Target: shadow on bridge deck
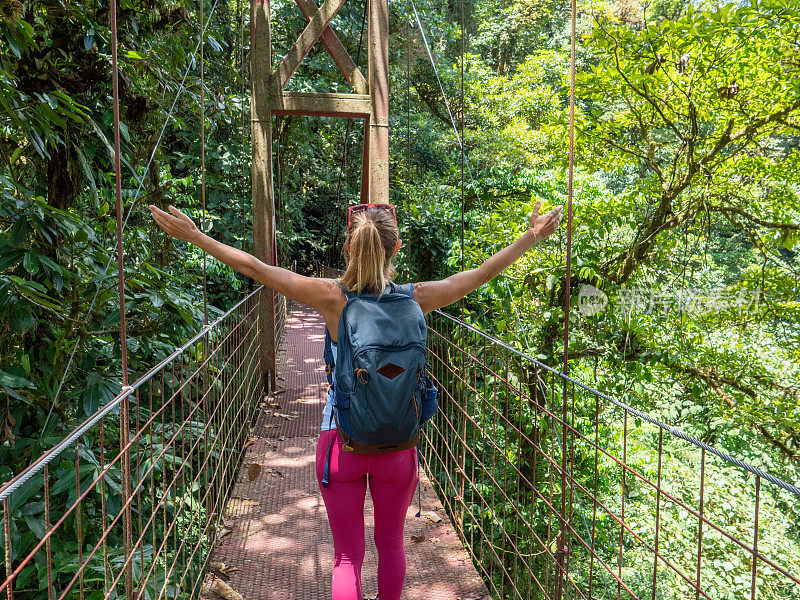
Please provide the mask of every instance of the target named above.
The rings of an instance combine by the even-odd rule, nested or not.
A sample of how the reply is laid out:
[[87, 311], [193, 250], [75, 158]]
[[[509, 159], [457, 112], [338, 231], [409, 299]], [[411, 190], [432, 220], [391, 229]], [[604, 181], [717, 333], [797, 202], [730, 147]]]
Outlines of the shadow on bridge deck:
[[[285, 337], [278, 355], [279, 382], [286, 390], [264, 400], [231, 497], [224, 514], [224, 523], [231, 531], [218, 539], [211, 561], [236, 567], [227, 583], [246, 600], [322, 600], [330, 597], [330, 583], [333, 560], [333, 545], [325, 510], [315, 475], [315, 455], [326, 386], [322, 357], [325, 324], [318, 312], [306, 306], [295, 305], [287, 315]], [[423, 518], [413, 517], [418, 509], [417, 495], [408, 511], [405, 534], [408, 568], [403, 598], [410, 600], [483, 600], [489, 598], [488, 591], [472, 565], [426, 476], [421, 472]], [[377, 594], [376, 572], [377, 555], [372, 537], [372, 502], [367, 500], [365, 506], [367, 552], [362, 573], [363, 598], [375, 598]]]

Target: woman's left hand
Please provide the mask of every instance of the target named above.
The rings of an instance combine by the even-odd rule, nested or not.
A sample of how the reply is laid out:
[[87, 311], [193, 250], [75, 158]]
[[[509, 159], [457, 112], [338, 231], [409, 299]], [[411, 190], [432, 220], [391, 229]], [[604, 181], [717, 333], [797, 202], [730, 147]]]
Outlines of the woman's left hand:
[[543, 215], [539, 215], [539, 210], [541, 206], [540, 199], [536, 204], [530, 218], [529, 227], [529, 231], [533, 232], [534, 238], [537, 242], [543, 240], [554, 232], [558, 227], [563, 217], [563, 205], [558, 206]]
[[200, 233], [194, 222], [185, 214], [173, 206], [169, 204], [169, 210], [171, 214], [167, 213], [153, 205], [149, 205], [152, 217], [161, 228], [168, 234], [180, 240], [184, 241], [193, 242], [200, 234]]

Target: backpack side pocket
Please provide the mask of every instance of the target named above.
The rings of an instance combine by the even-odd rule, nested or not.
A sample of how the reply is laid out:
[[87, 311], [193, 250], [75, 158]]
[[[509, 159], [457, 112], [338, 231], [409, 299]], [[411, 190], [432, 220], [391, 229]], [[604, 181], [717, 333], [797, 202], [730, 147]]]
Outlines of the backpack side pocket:
[[350, 409], [350, 394], [339, 389], [334, 389], [334, 399], [333, 414], [336, 420], [337, 428], [341, 429], [346, 436], [351, 436]]
[[428, 376], [421, 377], [420, 385], [422, 404], [422, 415], [420, 423], [423, 424], [432, 417], [438, 409], [438, 390]]

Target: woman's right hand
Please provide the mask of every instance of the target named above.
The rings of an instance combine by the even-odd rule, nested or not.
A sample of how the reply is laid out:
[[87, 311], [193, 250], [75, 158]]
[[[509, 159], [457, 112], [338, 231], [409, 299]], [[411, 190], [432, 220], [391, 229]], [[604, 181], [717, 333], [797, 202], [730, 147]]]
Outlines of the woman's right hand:
[[151, 204], [149, 207], [153, 218], [158, 225], [168, 234], [177, 239], [194, 243], [199, 235], [199, 231], [192, 219], [178, 209], [171, 205], [168, 207], [170, 214], [164, 211]]
[[563, 205], [558, 206], [543, 215], [538, 215], [541, 204], [541, 201], [537, 201], [530, 218], [529, 231], [533, 233], [535, 242], [539, 242], [553, 233], [558, 227], [563, 217]]

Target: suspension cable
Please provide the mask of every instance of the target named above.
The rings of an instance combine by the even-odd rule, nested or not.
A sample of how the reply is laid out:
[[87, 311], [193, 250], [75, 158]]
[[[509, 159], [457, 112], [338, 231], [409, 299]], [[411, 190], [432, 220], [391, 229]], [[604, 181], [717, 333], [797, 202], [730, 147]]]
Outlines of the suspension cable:
[[[192, 67], [200, 45], [199, 41], [190, 57], [188, 63], [177, 92], [169, 110], [147, 164], [139, 181], [136, 191], [127, 214], [122, 222], [121, 230], [118, 234], [118, 247], [122, 231], [124, 231], [128, 220], [142, 191], [145, 180], [164, 135], [167, 126], [171, 120], [178, 100], [185, 88], [186, 79]], [[74, 344], [48, 413], [40, 433], [41, 436], [46, 429], [74, 359], [75, 354], [81, 341], [79, 337]], [[101, 284], [114, 257], [109, 258], [97, 282], [97, 287], [89, 306], [87, 316], [91, 314], [101, 289]], [[212, 17], [220, 0], [215, 0], [208, 18]], [[120, 150], [115, 150], [116, 157], [120, 158]], [[121, 259], [119, 250], [118, 252], [118, 263]], [[121, 174], [120, 169], [116, 168], [116, 172]], [[207, 21], [205, 28], [209, 27]]]
[[563, 371], [566, 375], [569, 371], [568, 353], [569, 316], [571, 283], [572, 220], [573, 185], [574, 181], [574, 150], [575, 128], [575, 88], [576, 66], [576, 0], [571, 0], [571, 46], [570, 69], [570, 111], [569, 134], [568, 179], [567, 233], [566, 246], [566, 263], [564, 311], [564, 348]]
[[[337, 183], [337, 195], [336, 206], [339, 207], [341, 200], [341, 185], [343, 177], [345, 182], [345, 199], [348, 206], [349, 204], [349, 194], [348, 196], [349, 184], [347, 178], [347, 162], [349, 143], [349, 137], [351, 129], [352, 120], [349, 116], [346, 121], [346, 127], [343, 148], [343, 157], [340, 166]], [[363, 43], [363, 36], [365, 28], [367, 15], [367, 11], [369, 0], [365, 0], [355, 64], [357, 69], [359, 66]], [[343, 211], [339, 210], [337, 223], [334, 236], [334, 244], [330, 247], [332, 248], [331, 265], [334, 259], [333, 254], [338, 243], [338, 235], [343, 219]]]
[[[460, 137], [463, 142], [464, 139], [464, 132], [466, 116], [464, 85], [465, 37], [464, 0], [460, 0], [460, 111], [461, 115], [460, 124]], [[464, 250], [464, 235], [465, 221], [464, 217], [465, 205], [464, 182], [465, 150], [464, 144], [460, 143], [460, 150], [460, 253], [461, 271], [465, 271]], [[463, 296], [460, 303], [462, 318], [466, 311], [466, 302]]]
[[[571, 0], [570, 98], [569, 148], [568, 165], [568, 197], [567, 220], [566, 262], [564, 309], [563, 373], [567, 376], [569, 372], [568, 353], [570, 295], [571, 287], [571, 228], [573, 187], [574, 145], [575, 93], [576, 17], [576, 0]], [[567, 513], [567, 498], [566, 493], [568, 468], [572, 479], [572, 468], [567, 466], [568, 388], [567, 381], [563, 378], [562, 399], [562, 429], [560, 442], [561, 450], [561, 517], [566, 525], [558, 539], [557, 562], [560, 569], [568, 573], [569, 536], [564, 534], [572, 519], [573, 510], [572, 505], [572, 490], [574, 486], [570, 483], [570, 500], [569, 517]], [[556, 596], [561, 597], [561, 584], [563, 580], [559, 577]], [[568, 562], [564, 564], [565, 554]]]
[[[428, 40], [415, 4], [414, 0], [410, 0], [415, 16], [418, 27], [422, 35], [426, 50], [433, 69], [451, 121], [452, 126], [463, 153], [464, 149], [463, 139], [459, 132], [445, 92], [442, 85], [438, 70], [434, 61]], [[511, 301], [517, 323], [524, 342], [527, 346], [529, 352], [532, 347], [527, 338], [525, 330], [522, 326], [520, 315], [508, 282], [503, 279]], [[470, 167], [469, 162], [465, 160], [464, 165], [472, 183], [481, 211], [484, 212], [483, 203]], [[568, 231], [571, 232], [571, 195], [572, 191], [570, 186], [569, 192], [568, 217]], [[559, 443], [563, 445], [562, 439], [564, 439], [555, 428], [554, 422], [550, 422], [556, 437], [559, 439]], [[545, 384], [540, 374], [536, 370], [535, 375], [540, 384]], [[571, 102], [574, 107], [574, 82], [571, 87]], [[584, 526], [588, 530], [588, 524], [584, 514], [583, 518]], [[573, 19], [575, 15], [574, 4], [575, 0], [572, 0], [573, 4]], [[492, 249], [496, 247], [496, 242], [491, 243]], [[571, 69], [574, 69], [574, 62], [571, 62]], [[571, 128], [574, 133], [574, 121]], [[580, 507], [580, 500], [576, 499], [579, 505]], [[575, 156], [571, 151], [570, 156]], [[466, 119], [462, 114], [462, 120]], [[491, 219], [490, 221], [490, 232], [491, 230]], [[573, 34], [573, 44], [575, 37]], [[571, 473], [571, 469], [567, 471]]]
[[[291, 115], [276, 116], [276, 128], [275, 144], [276, 152], [275, 161], [277, 164], [277, 201], [275, 207], [276, 223], [279, 223], [279, 230], [285, 230], [286, 226], [286, 203], [285, 186], [284, 151], [281, 144], [281, 137], [288, 137], [289, 127]], [[285, 254], [285, 249], [282, 244], [280, 249], [283, 253], [283, 258], [286, 263], [286, 268], [290, 268], [288, 264], [288, 258]], [[278, 265], [282, 264], [280, 257], [276, 249], [276, 260]]]
[[117, 0], [111, 0], [111, 35], [112, 57], [112, 87], [113, 109], [114, 152], [115, 186], [116, 207], [118, 282], [120, 313], [120, 333], [122, 381], [123, 387], [128, 385], [127, 329], [126, 325], [124, 259], [122, 203], [121, 197], [120, 127], [118, 63]]
[[[359, 40], [355, 62], [356, 68], [359, 68], [363, 45], [363, 37], [366, 23], [369, 0], [365, 0], [360, 29]], [[345, 187], [345, 193], [347, 194], [348, 187], [347, 182], [347, 174], [346, 170], [349, 141], [349, 133], [352, 119], [348, 117], [347, 120], [347, 132], [344, 141], [345, 142], [343, 151], [344, 157], [344, 174], [346, 186]], [[340, 169], [340, 182], [341, 180], [342, 172]]]
[[[206, 164], [205, 160], [206, 156], [205, 139], [205, 90], [204, 67], [204, 40], [205, 36], [204, 19], [204, 6], [205, 0], [200, 0], [200, 115], [201, 143], [201, 200], [202, 204], [201, 225], [204, 234], [206, 231]], [[207, 284], [207, 252], [203, 249], [203, 293], [204, 325], [208, 325]]]
[[[246, 131], [247, 123], [245, 109], [245, 93], [246, 89], [245, 76], [244, 43], [244, 34], [245, 8], [243, 0], [237, 0], [240, 14], [239, 19], [239, 46], [240, 66], [241, 88], [240, 103], [242, 144], [241, 145], [242, 181], [242, 194], [241, 198], [242, 220], [242, 231], [247, 231], [246, 188], [247, 190], [246, 161], [247, 152]], [[244, 276], [246, 287], [253, 280], [248, 277]], [[245, 249], [245, 240], [243, 235], [242, 244], [242, 249]]]
[[[454, 118], [447, 95], [444, 90], [432, 53], [429, 42], [414, 0], [410, 0], [418, 27], [422, 36], [424, 44], [446, 107], [449, 118], [458, 143], [463, 148], [463, 140], [459, 132], [459, 129]], [[529, 350], [532, 346], [529, 342], [525, 328], [522, 327], [522, 323], [518, 308], [507, 280], [503, 277], [502, 281], [505, 285], [519, 326], [520, 333], [526, 345], [525, 348]], [[469, 162], [465, 157], [464, 164], [466, 172], [469, 176], [471, 183], [480, 207], [481, 212], [485, 212], [481, 196], [474, 178]], [[497, 243], [496, 239], [489, 242], [493, 251], [496, 247]], [[490, 215], [489, 228], [491, 232], [493, 222]]]
[[[127, 325], [125, 305], [125, 283], [124, 264], [123, 217], [121, 191], [121, 156], [119, 94], [118, 35], [117, 22], [117, 0], [111, 0], [112, 87], [113, 108], [115, 189], [119, 306], [122, 389], [129, 388], [127, 344]], [[129, 396], [125, 396], [120, 404], [119, 423], [119, 434], [120, 452], [125, 454], [121, 467], [123, 495], [130, 498], [130, 463], [125, 448], [128, 442], [130, 421], [129, 408]], [[122, 508], [123, 546], [126, 555], [130, 555], [132, 543], [131, 521], [132, 515], [130, 504]], [[131, 569], [125, 569], [125, 584], [128, 589], [133, 585]], [[45, 494], [47, 489], [47, 480], [45, 476]]]
[[411, 29], [411, 21], [409, 0], [406, 0], [405, 8], [406, 26], [406, 115], [406, 182], [407, 190], [410, 185], [411, 179], [410, 139], [410, 117], [411, 95], [411, 45], [410, 41]]

